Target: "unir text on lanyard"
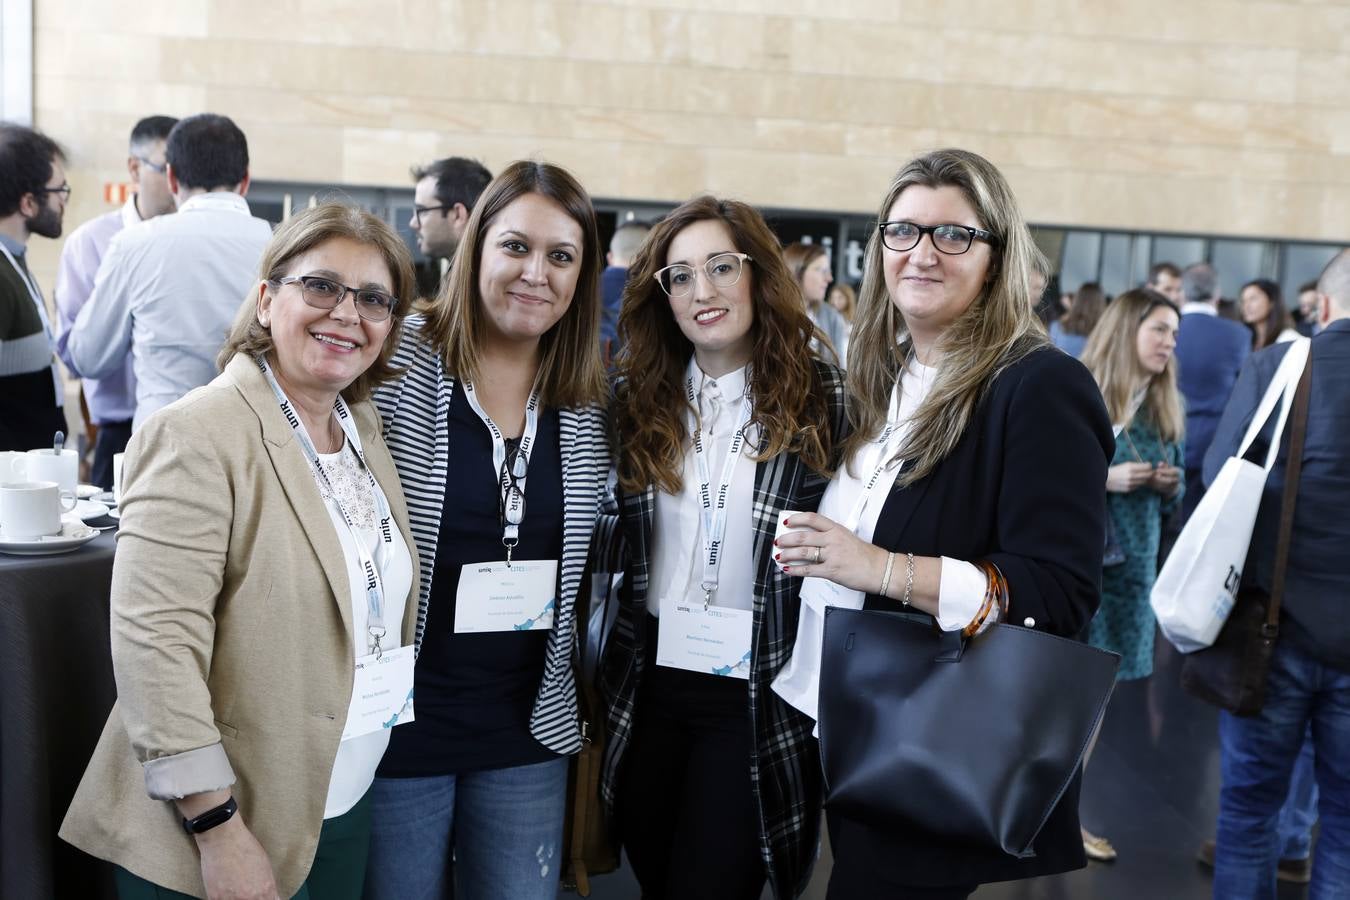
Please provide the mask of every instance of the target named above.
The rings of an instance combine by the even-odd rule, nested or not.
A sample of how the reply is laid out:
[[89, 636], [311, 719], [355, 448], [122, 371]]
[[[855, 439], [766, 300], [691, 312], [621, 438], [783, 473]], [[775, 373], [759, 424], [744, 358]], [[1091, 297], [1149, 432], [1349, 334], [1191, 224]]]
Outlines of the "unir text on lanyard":
[[720, 481], [715, 495], [710, 492], [711, 478], [702, 432], [701, 418], [698, 414], [698, 396], [692, 375], [686, 379], [686, 392], [689, 403], [697, 416], [693, 437], [695, 459], [700, 480], [700, 501], [703, 530], [703, 571], [700, 585], [703, 591], [705, 608], [710, 604], [713, 593], [718, 589], [722, 546], [724, 541], [728, 515], [727, 501], [736, 465], [745, 443], [745, 431], [752, 415], [752, 405], [748, 388], [742, 401], [735, 428], [722, 468]]
[[537, 436], [539, 417], [539, 387], [537, 382], [532, 389], [526, 404], [525, 426], [510, 472], [506, 465], [506, 440], [500, 429], [485, 411], [471, 382], [466, 379], [462, 381], [469, 405], [488, 428], [493, 444], [493, 461], [501, 495], [502, 543], [506, 550], [506, 565], [510, 568], [512, 552], [519, 541], [519, 533], [524, 513], [524, 501], [529, 458]]
[[[365, 575], [368, 614], [367, 629], [371, 639], [368, 651], [378, 657], [382, 655], [381, 640], [386, 633], [384, 588], [379, 569], [366, 543], [327, 475], [312, 440], [294, 410], [293, 405], [282, 390], [265, 358], [260, 355], [257, 360], [306, 458], [315, 474], [327, 488], [348, 529]], [[391, 552], [393, 540], [391, 512], [387, 499], [380, 490], [364, 458], [363, 448], [352, 414], [340, 394], [333, 405], [342, 429], [369, 481], [370, 488], [376, 502], [382, 553], [387, 557]]]

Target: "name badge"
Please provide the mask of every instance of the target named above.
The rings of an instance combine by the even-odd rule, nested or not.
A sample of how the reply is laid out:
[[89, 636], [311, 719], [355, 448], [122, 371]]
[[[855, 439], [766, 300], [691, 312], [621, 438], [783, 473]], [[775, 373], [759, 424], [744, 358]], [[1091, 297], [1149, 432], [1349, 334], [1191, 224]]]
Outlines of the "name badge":
[[352, 695], [342, 737], [343, 741], [413, 721], [414, 649], [411, 645], [384, 652], [378, 659], [374, 653], [355, 660], [355, 675]]
[[753, 611], [714, 606], [705, 607], [701, 601], [677, 601], [667, 598], [662, 604], [658, 636], [657, 665], [714, 675], [748, 680], [750, 671], [751, 641]]
[[547, 631], [553, 628], [557, 597], [557, 560], [513, 560], [509, 565], [504, 561], [466, 564], [462, 567], [457, 592], [454, 633], [510, 632], [515, 631]]

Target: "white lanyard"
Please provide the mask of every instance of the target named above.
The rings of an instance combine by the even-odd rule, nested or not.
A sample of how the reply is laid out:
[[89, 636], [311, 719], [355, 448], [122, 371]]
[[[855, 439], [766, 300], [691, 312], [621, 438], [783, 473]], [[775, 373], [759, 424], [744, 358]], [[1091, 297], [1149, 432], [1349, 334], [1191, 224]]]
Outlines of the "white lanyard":
[[519, 532], [524, 513], [524, 500], [530, 452], [533, 448], [538, 431], [539, 389], [536, 382], [527, 400], [525, 426], [510, 473], [506, 468], [506, 443], [503, 433], [482, 407], [472, 383], [466, 379], [462, 381], [469, 404], [489, 430], [493, 444], [493, 463], [499, 486], [503, 533], [502, 542], [506, 550], [506, 562], [509, 568], [513, 549], [519, 543]]
[[[902, 424], [899, 420], [900, 414], [901, 383], [898, 379], [892, 392], [888, 414], [888, 423], [874, 443], [881, 458], [865, 483], [846, 520], [842, 523], [847, 530], [856, 534], [874, 488], [884, 473], [892, 467], [891, 453], [887, 444]], [[902, 461], [894, 464], [901, 465]]]
[[[23, 281], [33, 302], [37, 308], [44, 333], [47, 338], [49, 347], [54, 346], [53, 334], [44, 301], [34, 278], [20, 265], [7, 247], [0, 243], [0, 250], [13, 268]], [[57, 406], [63, 406], [64, 392], [60, 379], [59, 372], [53, 359], [51, 369], [53, 378], [55, 401]]]
[[[380, 642], [386, 631], [384, 620], [384, 589], [379, 569], [356, 525], [341, 501], [320, 461], [316, 448], [264, 358], [260, 355], [257, 360], [311, 467], [327, 488], [349, 531], [365, 576], [368, 608], [367, 628], [372, 641], [369, 651], [379, 657], [382, 653]], [[341, 427], [369, 480], [370, 487], [377, 506], [382, 549], [387, 558], [392, 549], [393, 537], [390, 507], [364, 460], [363, 448], [348, 407], [339, 394], [334, 405]]]
[[[703, 574], [700, 585], [704, 593], [705, 608], [710, 602], [711, 597], [718, 587], [722, 548], [728, 516], [727, 501], [736, 465], [745, 442], [744, 434], [751, 417], [752, 408], [748, 390], [742, 402], [734, 433], [723, 464], [715, 502], [710, 491], [711, 479], [703, 443], [701, 423], [694, 429], [693, 442], [696, 463], [700, 480], [700, 500], [704, 539]], [[698, 397], [694, 387], [694, 379], [692, 375], [686, 379], [687, 396], [691, 406], [696, 410]]]

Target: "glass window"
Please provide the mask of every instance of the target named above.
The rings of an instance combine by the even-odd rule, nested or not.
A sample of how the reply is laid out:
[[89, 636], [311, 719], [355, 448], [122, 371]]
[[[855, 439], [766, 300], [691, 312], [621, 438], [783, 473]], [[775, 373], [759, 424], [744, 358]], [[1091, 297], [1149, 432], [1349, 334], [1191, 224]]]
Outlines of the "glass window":
[[1300, 244], [1291, 243], [1285, 245], [1283, 267], [1279, 281], [1287, 302], [1291, 307], [1297, 304], [1299, 287], [1307, 282], [1316, 280], [1325, 266], [1342, 248], [1338, 245]]
[[1134, 235], [1115, 233], [1104, 235], [1102, 245], [1100, 284], [1106, 294], [1113, 297], [1133, 287], [1131, 276], [1132, 248], [1135, 239]]
[[1101, 257], [1102, 235], [1098, 232], [1072, 231], [1067, 233], [1064, 240], [1059, 283], [1061, 292], [1069, 293], [1076, 292], [1083, 283], [1098, 280]]
[[1206, 241], [1202, 238], [1158, 235], [1153, 237], [1152, 244], [1151, 264], [1162, 262], [1171, 262], [1183, 270], [1189, 264], [1206, 260]]
[[1228, 298], [1238, 299], [1242, 285], [1256, 278], [1273, 278], [1276, 273], [1277, 256], [1274, 244], [1269, 242], [1220, 239], [1214, 239], [1211, 249], [1211, 261], [1219, 276], [1222, 295]]

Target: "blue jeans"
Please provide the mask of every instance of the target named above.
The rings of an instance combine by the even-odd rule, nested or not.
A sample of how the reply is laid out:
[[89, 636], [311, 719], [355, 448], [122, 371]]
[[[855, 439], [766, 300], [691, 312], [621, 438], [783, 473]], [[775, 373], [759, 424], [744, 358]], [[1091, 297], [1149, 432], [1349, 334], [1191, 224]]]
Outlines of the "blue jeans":
[[456, 900], [552, 900], [557, 896], [563, 852], [562, 837], [569, 759], [561, 758], [544, 763], [454, 775], [410, 778], [376, 778], [373, 790], [373, 823], [365, 888], [366, 900], [441, 900], [449, 895], [449, 872], [453, 857]]
[[1273, 900], [1276, 896], [1276, 865], [1281, 852], [1277, 825], [1280, 809], [1290, 792], [1291, 776], [1310, 726], [1319, 799], [1320, 835], [1313, 864], [1308, 900], [1327, 900], [1350, 897], [1350, 773], [1344, 770], [1344, 760], [1350, 759], [1350, 672], [1324, 666], [1286, 640], [1276, 644], [1267, 681], [1267, 695], [1263, 710], [1255, 717], [1239, 718], [1225, 712], [1220, 715], [1221, 772], [1222, 776], [1213, 895], [1216, 900]]
[[1310, 728], [1295, 763], [1291, 779], [1289, 794], [1279, 814], [1277, 827], [1279, 838], [1281, 860], [1306, 860], [1311, 854], [1311, 830], [1317, 819], [1318, 793], [1314, 770], [1314, 755]]

